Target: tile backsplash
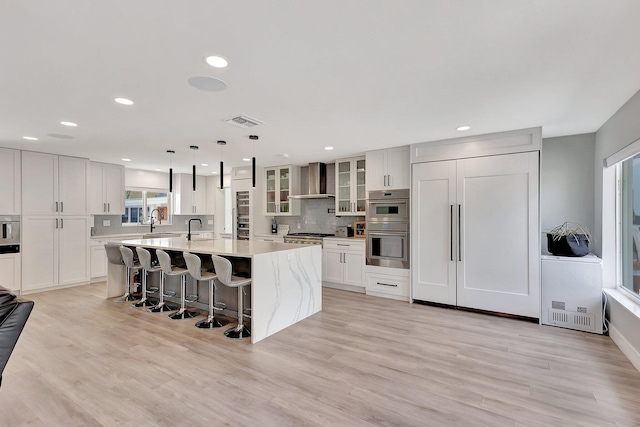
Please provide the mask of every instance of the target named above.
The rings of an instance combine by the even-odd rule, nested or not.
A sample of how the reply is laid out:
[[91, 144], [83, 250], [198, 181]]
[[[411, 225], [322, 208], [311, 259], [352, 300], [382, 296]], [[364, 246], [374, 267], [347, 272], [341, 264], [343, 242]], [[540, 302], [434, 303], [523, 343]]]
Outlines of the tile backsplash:
[[300, 216], [286, 217], [276, 217], [277, 224], [285, 224], [290, 226], [289, 233], [304, 232], [334, 234], [337, 226], [353, 225], [354, 221], [364, 221], [366, 217], [362, 216], [353, 217], [349, 216], [335, 216], [335, 199], [329, 198], [327, 199], [311, 199], [301, 200], [301, 209]]

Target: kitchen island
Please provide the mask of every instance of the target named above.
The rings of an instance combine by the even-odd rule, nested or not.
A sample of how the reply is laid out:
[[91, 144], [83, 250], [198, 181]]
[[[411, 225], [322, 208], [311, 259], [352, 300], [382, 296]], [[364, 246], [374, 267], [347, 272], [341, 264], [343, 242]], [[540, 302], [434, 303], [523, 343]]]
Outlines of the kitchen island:
[[[182, 237], [171, 238], [137, 239], [121, 241], [124, 246], [160, 249], [170, 252], [189, 252], [202, 255], [219, 255], [229, 258], [234, 265], [247, 270], [251, 277], [251, 342], [255, 343], [322, 310], [322, 256], [321, 247], [316, 245], [304, 245], [273, 242], [245, 241], [222, 239], [201, 239], [190, 241]], [[109, 264], [107, 287], [107, 298], [122, 295], [125, 290], [125, 278], [123, 266]]]

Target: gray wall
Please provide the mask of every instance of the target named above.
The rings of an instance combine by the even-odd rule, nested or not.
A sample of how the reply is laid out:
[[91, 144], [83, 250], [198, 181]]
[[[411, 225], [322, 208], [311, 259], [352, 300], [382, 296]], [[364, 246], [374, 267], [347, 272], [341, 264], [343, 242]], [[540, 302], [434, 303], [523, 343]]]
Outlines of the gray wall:
[[595, 133], [544, 139], [542, 145], [540, 173], [541, 207], [541, 229], [544, 233], [566, 221], [576, 222], [594, 230], [594, 177]]
[[[596, 133], [596, 139], [594, 165], [595, 177], [595, 230], [598, 241], [596, 247], [603, 260], [603, 278], [605, 287], [616, 287], [615, 228], [615, 196], [616, 192], [615, 171], [613, 167], [604, 168], [604, 159], [639, 139], [640, 139], [640, 92], [638, 92], [615, 113]], [[640, 336], [637, 332], [640, 328], [640, 320], [621, 305], [613, 301], [610, 305], [610, 317], [612, 327], [634, 347], [636, 354], [640, 353]]]

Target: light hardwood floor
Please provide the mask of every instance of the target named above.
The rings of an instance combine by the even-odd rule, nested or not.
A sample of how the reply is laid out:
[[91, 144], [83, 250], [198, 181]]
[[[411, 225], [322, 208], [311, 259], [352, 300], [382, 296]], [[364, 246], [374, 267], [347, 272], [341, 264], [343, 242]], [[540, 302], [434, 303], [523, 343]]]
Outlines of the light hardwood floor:
[[37, 304], [5, 371], [0, 396], [0, 426], [172, 426], [373, 426], [640, 426], [640, 374], [608, 337], [538, 325], [517, 320], [406, 303], [324, 288], [323, 311], [255, 345], [224, 339], [221, 330], [205, 331], [193, 327], [195, 320], [173, 321], [160, 314], [151, 314], [103, 299], [104, 283], [30, 295]]

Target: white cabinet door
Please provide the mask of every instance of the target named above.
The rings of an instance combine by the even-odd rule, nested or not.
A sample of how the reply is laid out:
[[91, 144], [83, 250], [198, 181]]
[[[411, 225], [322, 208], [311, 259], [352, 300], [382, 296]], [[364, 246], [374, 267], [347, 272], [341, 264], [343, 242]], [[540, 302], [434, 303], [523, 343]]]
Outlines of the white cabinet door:
[[39, 215], [55, 214], [59, 209], [58, 180], [58, 156], [47, 154], [23, 151], [22, 156], [22, 204], [23, 214], [28, 215], [34, 214]]
[[122, 215], [125, 211], [125, 194], [124, 171], [124, 167], [120, 165], [104, 164], [103, 167], [103, 198], [106, 205], [106, 213], [114, 215]]
[[460, 254], [457, 269], [457, 293], [458, 305], [468, 307], [532, 317], [540, 317], [540, 301], [538, 210], [538, 179], [539, 157], [537, 152], [459, 160], [457, 171], [457, 198], [460, 209]]
[[28, 291], [57, 286], [58, 282], [58, 236], [59, 218], [52, 216], [23, 216], [21, 233], [22, 237], [21, 247], [22, 263], [22, 291]]
[[289, 200], [288, 195], [299, 194], [299, 167], [295, 166], [280, 166], [276, 167], [265, 168], [264, 172], [265, 180], [265, 202], [264, 209], [265, 215], [272, 216], [291, 216], [300, 214], [300, 200]]
[[386, 165], [385, 167], [386, 150], [378, 150], [374, 151], [366, 152], [366, 187], [367, 191], [383, 190], [386, 189]]
[[90, 271], [91, 279], [105, 277], [107, 274], [107, 258], [105, 249], [103, 244], [98, 245], [91, 245], [90, 250]]
[[343, 251], [335, 249], [324, 249], [323, 252], [324, 256], [323, 258], [324, 272], [322, 280], [324, 281], [336, 283], [342, 283], [344, 276], [344, 265], [342, 262]]
[[365, 286], [364, 273], [365, 261], [364, 250], [361, 252], [343, 252], [344, 278], [344, 284], [359, 286]]
[[15, 292], [19, 292], [21, 289], [21, 279], [20, 254], [2, 254], [0, 257], [0, 285]]
[[410, 186], [410, 152], [408, 146], [388, 149], [386, 155], [386, 162], [387, 184], [386, 189], [408, 189]]
[[64, 215], [84, 215], [88, 213], [88, 195], [89, 161], [85, 159], [70, 157], [58, 156], [58, 177], [59, 197], [60, 207], [59, 212]]
[[342, 159], [336, 161], [336, 198], [335, 203], [336, 215], [343, 216], [364, 216], [366, 213], [366, 161], [364, 157]]
[[103, 170], [104, 164], [95, 162], [90, 162], [89, 196], [89, 214], [104, 214], [107, 212], [106, 201], [104, 195], [104, 189]]
[[452, 305], [456, 305], [456, 261], [458, 257], [456, 250], [457, 228], [456, 177], [456, 161], [445, 161], [417, 164], [413, 165], [412, 206], [412, 249], [411, 269], [414, 299]]
[[90, 225], [88, 216], [81, 217], [63, 217], [60, 219], [59, 238], [59, 285], [69, 285], [88, 282], [90, 278], [89, 245]]
[[19, 215], [21, 212], [21, 156], [19, 150], [0, 148], [0, 215]]

